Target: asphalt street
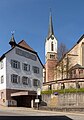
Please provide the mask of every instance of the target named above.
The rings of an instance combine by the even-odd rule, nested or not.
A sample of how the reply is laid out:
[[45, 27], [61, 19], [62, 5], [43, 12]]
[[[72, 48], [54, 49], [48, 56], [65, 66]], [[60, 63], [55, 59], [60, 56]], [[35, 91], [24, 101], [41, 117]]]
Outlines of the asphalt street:
[[84, 114], [82, 113], [76, 113], [62, 112], [50, 111], [40, 110], [36, 110], [29, 108], [2, 108], [4, 109], [0, 109], [0, 118], [1, 120], [10, 119], [14, 120], [18, 118], [18, 120], [21, 119], [19, 120], [23, 119], [21, 120], [28, 120], [26, 119], [30, 120], [28, 119], [33, 120], [31, 119], [36, 120], [48, 120], [46, 119], [50, 120], [54, 120], [52, 119], [59, 120], [84, 120]]

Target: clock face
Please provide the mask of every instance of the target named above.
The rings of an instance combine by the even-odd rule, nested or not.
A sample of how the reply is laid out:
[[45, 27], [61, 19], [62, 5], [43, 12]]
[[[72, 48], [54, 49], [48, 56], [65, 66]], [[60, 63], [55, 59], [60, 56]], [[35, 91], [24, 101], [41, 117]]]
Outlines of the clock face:
[[52, 41], [54, 38], [52, 35], [51, 37]]

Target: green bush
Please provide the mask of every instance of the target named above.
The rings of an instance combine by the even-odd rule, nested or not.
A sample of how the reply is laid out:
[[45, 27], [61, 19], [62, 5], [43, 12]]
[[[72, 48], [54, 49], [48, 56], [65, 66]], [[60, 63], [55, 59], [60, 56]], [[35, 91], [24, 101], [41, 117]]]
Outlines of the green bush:
[[84, 88], [77, 89], [71, 88], [69, 89], [64, 89], [58, 90], [54, 90], [42, 91], [41, 94], [54, 94], [56, 91], [58, 94], [71, 93], [84, 92]]

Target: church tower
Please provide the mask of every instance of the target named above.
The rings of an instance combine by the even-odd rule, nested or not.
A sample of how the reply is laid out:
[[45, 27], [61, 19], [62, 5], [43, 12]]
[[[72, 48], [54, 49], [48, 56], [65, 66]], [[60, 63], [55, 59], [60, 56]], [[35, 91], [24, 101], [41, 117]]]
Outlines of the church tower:
[[55, 80], [54, 79], [54, 69], [57, 63], [57, 40], [54, 35], [53, 25], [52, 20], [52, 16], [50, 12], [49, 23], [48, 34], [46, 38], [45, 45], [45, 57], [46, 65], [45, 63], [46, 74], [46, 78], [45, 76], [46, 82], [47, 82]]

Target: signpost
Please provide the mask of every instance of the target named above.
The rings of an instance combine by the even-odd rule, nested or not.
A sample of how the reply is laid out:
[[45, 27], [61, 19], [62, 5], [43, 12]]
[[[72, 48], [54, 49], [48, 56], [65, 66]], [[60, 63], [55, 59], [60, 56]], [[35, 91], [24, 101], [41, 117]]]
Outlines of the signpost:
[[39, 87], [37, 90], [37, 99], [35, 99], [35, 101], [37, 104], [37, 109], [39, 109], [39, 101], [40, 103], [38, 96], [42, 95], [41, 94], [41, 89]]

